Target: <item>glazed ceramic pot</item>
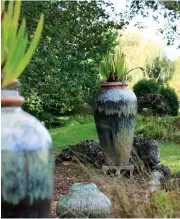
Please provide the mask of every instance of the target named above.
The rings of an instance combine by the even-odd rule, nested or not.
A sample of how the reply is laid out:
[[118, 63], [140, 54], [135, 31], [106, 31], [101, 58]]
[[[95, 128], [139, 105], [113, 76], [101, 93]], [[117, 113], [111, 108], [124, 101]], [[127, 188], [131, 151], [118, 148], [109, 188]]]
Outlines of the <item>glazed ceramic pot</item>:
[[74, 218], [72, 217], [81, 218], [87, 217], [90, 218], [102, 218], [107, 217], [110, 213], [111, 207], [111, 203], [109, 199], [102, 193], [100, 192], [95, 184], [91, 183], [77, 183], [73, 184], [68, 193], [68, 194], [60, 198], [59, 203], [58, 201], [56, 212], [57, 216], [62, 217], [69, 217]]
[[137, 112], [137, 100], [135, 95], [133, 91], [128, 88], [128, 84], [125, 82], [108, 82], [101, 85], [101, 88], [95, 97], [94, 104], [94, 115], [98, 136], [100, 141], [100, 145], [108, 160], [111, 164], [116, 166], [123, 165], [127, 165], [129, 161], [132, 145], [134, 133], [136, 116]]
[[49, 218], [49, 210], [53, 192], [53, 166], [52, 143], [50, 135], [44, 126], [35, 118], [22, 110], [21, 106], [24, 100], [21, 96], [20, 98], [18, 91], [10, 90], [2, 90], [1, 93], [1, 216], [4, 218], [35, 218]]

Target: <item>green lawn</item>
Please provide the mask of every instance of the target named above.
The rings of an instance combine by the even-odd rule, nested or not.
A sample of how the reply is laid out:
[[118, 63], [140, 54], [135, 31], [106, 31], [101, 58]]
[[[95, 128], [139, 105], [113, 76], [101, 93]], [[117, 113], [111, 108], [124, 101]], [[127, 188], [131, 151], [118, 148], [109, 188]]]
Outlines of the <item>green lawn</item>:
[[67, 147], [68, 145], [77, 143], [81, 141], [81, 140], [85, 140], [90, 139], [94, 140], [98, 138], [96, 130], [95, 125], [94, 123], [90, 123], [88, 124], [83, 124], [67, 125], [63, 127], [59, 128], [51, 129], [49, 130], [53, 140], [53, 145], [55, 152], [56, 153], [57, 153], [61, 150]]
[[172, 172], [176, 172], [180, 171], [180, 145], [172, 143], [163, 143], [165, 144], [160, 143], [159, 146], [161, 157], [162, 160], [161, 163], [168, 166], [172, 171]]
[[[58, 153], [63, 149], [69, 146], [68, 145], [77, 143], [83, 140], [91, 139], [92, 140], [98, 139], [96, 130], [95, 125], [94, 123], [90, 123], [86, 124], [81, 124], [67, 125], [63, 127], [59, 128], [51, 129], [49, 130], [53, 140], [53, 145], [55, 153], [56, 154]], [[160, 143], [159, 145], [162, 162], [162, 164], [164, 164], [170, 167], [173, 173], [174, 172], [180, 171], [180, 145], [179, 145], [172, 143]]]

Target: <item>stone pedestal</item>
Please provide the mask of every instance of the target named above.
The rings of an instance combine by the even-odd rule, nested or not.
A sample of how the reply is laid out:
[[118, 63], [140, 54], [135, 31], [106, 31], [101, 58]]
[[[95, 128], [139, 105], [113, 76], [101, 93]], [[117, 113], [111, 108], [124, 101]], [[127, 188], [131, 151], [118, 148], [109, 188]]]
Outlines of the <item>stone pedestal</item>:
[[105, 174], [112, 173], [116, 176], [121, 177], [129, 171], [129, 174], [130, 178], [133, 177], [134, 167], [132, 164], [129, 164], [125, 165], [123, 164], [119, 166], [102, 166], [103, 173]]

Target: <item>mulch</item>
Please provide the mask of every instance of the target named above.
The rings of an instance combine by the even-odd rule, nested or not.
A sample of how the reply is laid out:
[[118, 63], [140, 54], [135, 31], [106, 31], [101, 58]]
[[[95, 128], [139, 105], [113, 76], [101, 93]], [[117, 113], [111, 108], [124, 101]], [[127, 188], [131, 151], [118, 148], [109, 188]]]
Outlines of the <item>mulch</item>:
[[[49, 217], [52, 218], [56, 218], [56, 207], [59, 200], [59, 198], [68, 193], [69, 190], [72, 184], [78, 182], [88, 182], [95, 183], [101, 192], [102, 192], [112, 201], [113, 205], [113, 212], [110, 217], [126, 217], [123, 212], [118, 202], [117, 197], [115, 199], [117, 186], [121, 186], [121, 191], [126, 193], [128, 191], [126, 190], [131, 191], [129, 194], [129, 198], [131, 199], [136, 195], [141, 201], [142, 199], [142, 194], [135, 194], [135, 188], [139, 192], [143, 187], [141, 183], [137, 182], [135, 186], [134, 184], [134, 180], [129, 179], [125, 178], [120, 180], [115, 177], [105, 176], [102, 171], [101, 169], [97, 169], [92, 166], [84, 166], [84, 165], [80, 163], [76, 163], [69, 161], [71, 162], [67, 162], [61, 163], [56, 165], [54, 175], [54, 190], [53, 199], [51, 205], [51, 211]], [[123, 180], [125, 180], [125, 184], [124, 185]], [[128, 185], [128, 188], [126, 188], [126, 185]], [[132, 185], [132, 188], [129, 187]]]
[[90, 178], [88, 177], [87, 173], [82, 171], [83, 169], [81, 165], [72, 163], [73, 162], [65, 162], [61, 164], [59, 164], [55, 167], [54, 178], [54, 191], [52, 203], [51, 202], [51, 207], [50, 218], [55, 218], [56, 216], [56, 206], [58, 202], [60, 197], [68, 193], [69, 190], [72, 184], [78, 182], [90, 182]]

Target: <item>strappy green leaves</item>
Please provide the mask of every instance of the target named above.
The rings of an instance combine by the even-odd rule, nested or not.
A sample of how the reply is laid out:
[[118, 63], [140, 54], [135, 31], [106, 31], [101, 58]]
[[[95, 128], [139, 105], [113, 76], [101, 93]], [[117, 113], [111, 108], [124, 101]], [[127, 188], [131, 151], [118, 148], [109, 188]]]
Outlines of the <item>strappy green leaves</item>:
[[107, 53], [107, 55], [103, 57], [101, 62], [100, 65], [99, 70], [102, 75], [102, 76], [106, 77], [106, 78], [108, 82], [119, 81], [124, 81], [126, 78], [127, 74], [134, 70], [138, 68], [143, 71], [144, 71], [144, 69], [140, 67], [135, 68], [128, 71], [127, 64], [126, 66], [125, 56], [122, 51], [120, 46], [117, 46], [115, 49], [113, 54], [111, 53]]
[[9, 1], [7, 12], [3, 10], [5, 9], [4, 2], [2, 4], [1, 15], [3, 12], [2, 27], [2, 36], [1, 59], [1, 66], [4, 77], [2, 83], [2, 88], [8, 85], [10, 82], [19, 77], [29, 63], [38, 45], [41, 35], [43, 27], [44, 17], [43, 13], [41, 15], [33, 38], [28, 48], [28, 37], [26, 31], [26, 22], [24, 17], [22, 23], [18, 24], [21, 7], [21, 1], [15, 1], [15, 5], [13, 1]]

